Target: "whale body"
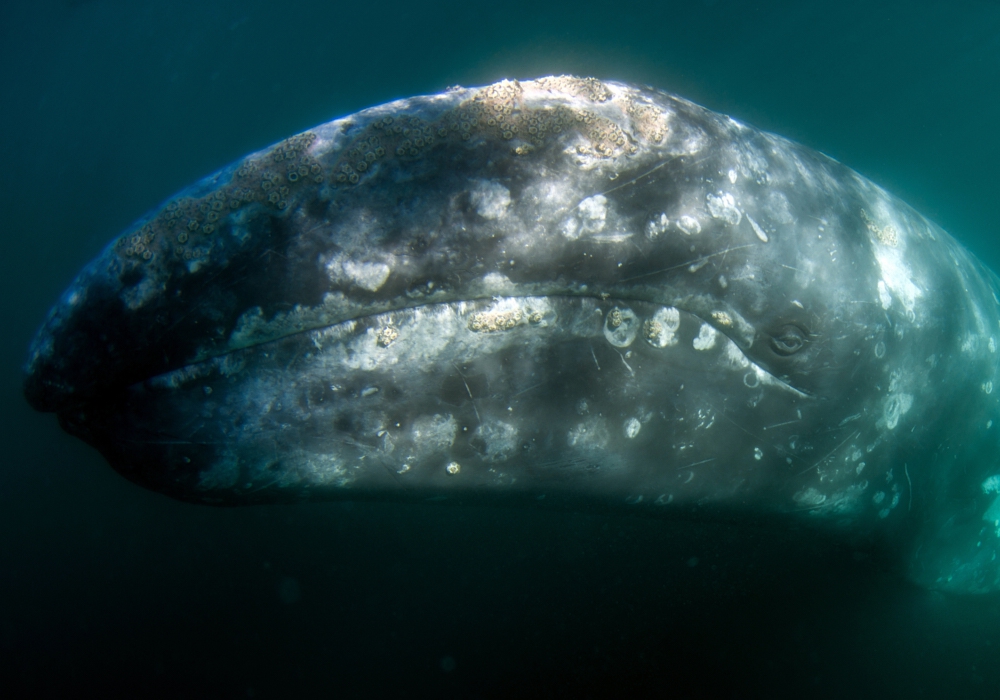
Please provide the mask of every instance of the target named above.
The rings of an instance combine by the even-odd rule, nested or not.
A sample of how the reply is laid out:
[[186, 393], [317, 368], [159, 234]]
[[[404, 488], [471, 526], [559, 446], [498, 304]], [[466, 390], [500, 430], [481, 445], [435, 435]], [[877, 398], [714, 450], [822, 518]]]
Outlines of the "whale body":
[[563, 75], [394, 101], [317, 127], [245, 158], [183, 191], [137, 221], [81, 272], [49, 314], [33, 342], [25, 369], [25, 396], [35, 409], [57, 413], [64, 429], [94, 446], [127, 479], [175, 498], [209, 504], [252, 504], [341, 498], [531, 504], [802, 523], [867, 539], [898, 553], [912, 580], [932, 588], [975, 594], [1000, 589], [1000, 465], [997, 457], [1000, 313], [997, 278], [950, 236], [892, 195], [828, 157], [658, 90]]

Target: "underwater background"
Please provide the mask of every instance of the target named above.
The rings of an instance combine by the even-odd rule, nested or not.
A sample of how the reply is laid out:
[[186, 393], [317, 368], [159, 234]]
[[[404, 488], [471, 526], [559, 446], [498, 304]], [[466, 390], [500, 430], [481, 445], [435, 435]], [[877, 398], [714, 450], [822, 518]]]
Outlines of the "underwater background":
[[21, 369], [30, 337], [74, 274], [130, 222], [184, 186], [240, 157], [321, 122], [396, 98], [513, 78], [568, 73], [650, 84], [810, 146], [847, 164], [899, 196], [961, 240], [994, 270], [1000, 270], [1000, 4], [978, 0], [923, 2], [691, 0], [687, 2], [324, 2], [308, 0], [6, 0], [0, 4], [0, 446], [0, 697], [90, 696], [175, 698], [608, 696], [747, 697], [995, 697], [1000, 683], [1000, 597], [955, 598], [915, 588], [870, 555], [808, 533], [590, 514], [446, 506], [349, 503], [222, 509], [179, 503], [127, 483], [88, 446], [63, 434], [53, 416], [33, 413], [21, 397]]

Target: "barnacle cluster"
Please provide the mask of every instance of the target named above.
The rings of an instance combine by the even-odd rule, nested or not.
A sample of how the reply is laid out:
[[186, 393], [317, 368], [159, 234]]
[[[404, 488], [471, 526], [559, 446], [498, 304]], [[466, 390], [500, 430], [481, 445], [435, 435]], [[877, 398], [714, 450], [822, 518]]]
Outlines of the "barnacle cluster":
[[512, 309], [503, 311], [495, 310], [480, 312], [473, 315], [469, 323], [469, 328], [476, 332], [495, 332], [509, 330], [515, 327], [521, 320], [523, 316], [521, 309]]
[[881, 227], [874, 221], [864, 209], [860, 209], [860, 213], [861, 217], [865, 223], [866, 227], [882, 244], [894, 247], [898, 246], [898, 235], [895, 227], [891, 224]]
[[136, 229], [125, 234], [116, 244], [116, 249], [125, 259], [148, 263], [161, 255], [189, 261], [208, 256], [213, 246], [211, 237], [218, 229], [228, 215], [254, 203], [258, 203], [281, 210], [288, 206], [289, 197], [300, 184], [306, 182], [321, 183], [324, 178], [323, 167], [307, 151], [317, 137], [312, 132], [305, 132], [285, 140], [260, 155], [247, 158], [240, 165], [230, 182], [211, 193], [201, 197], [182, 197], [168, 202], [153, 219], [143, 223]]
[[610, 311], [607, 318], [607, 323], [610, 328], [618, 328], [623, 323], [623, 315], [622, 310], [617, 307], [613, 307]]
[[390, 326], [387, 326], [377, 329], [375, 333], [376, 342], [379, 347], [387, 347], [391, 344], [398, 338], [399, 334], [398, 330]]
[[600, 80], [591, 77], [583, 78], [572, 76], [550, 76], [534, 80], [535, 85], [555, 93], [565, 94], [578, 97], [583, 97], [595, 103], [602, 103], [611, 99], [613, 94]]
[[639, 103], [628, 96], [625, 100], [625, 108], [635, 130], [646, 140], [653, 143], [661, 143], [667, 135], [667, 121], [664, 112], [652, 105]]
[[642, 331], [643, 337], [647, 340], [651, 342], [659, 340], [663, 332], [663, 326], [658, 321], [651, 319], [647, 319], [643, 324]]
[[360, 180], [361, 176], [379, 162], [387, 158], [417, 158], [426, 152], [442, 136], [440, 128], [436, 130], [425, 120], [412, 114], [398, 114], [383, 117], [369, 124], [345, 149], [333, 167], [333, 176], [334, 184], [357, 184]]
[[[616, 121], [578, 104], [529, 104], [525, 99], [525, 86], [517, 81], [504, 80], [476, 91], [470, 97], [436, 120], [428, 121], [411, 114], [397, 113], [379, 118], [362, 129], [347, 146], [333, 168], [332, 181], [333, 186], [358, 184], [382, 159], [419, 159], [435, 144], [454, 141], [475, 142], [482, 140], [511, 144], [511, 150], [518, 155], [528, 154], [560, 134], [573, 131], [583, 137], [577, 148], [579, 153], [604, 159], [633, 154], [639, 150], [634, 135], [651, 142], [660, 144], [667, 134], [666, 117], [656, 106], [640, 103], [625, 95], [620, 105], [628, 118], [628, 132]], [[531, 85], [559, 96], [579, 98], [599, 106], [615, 99], [614, 93], [598, 79], [558, 76], [536, 79]]]
[[[205, 196], [181, 197], [168, 203], [152, 220], [143, 221], [117, 241], [116, 252], [131, 264], [177, 260], [192, 261], [211, 255], [214, 235], [231, 215], [252, 204], [281, 212], [289, 208], [299, 188], [327, 183], [335, 188], [358, 184], [384, 162], [418, 160], [439, 144], [461, 142], [508, 144], [514, 154], [525, 155], [566, 134], [578, 134], [577, 153], [605, 160], [638, 152], [638, 139], [660, 144], [668, 134], [664, 111], [628, 95], [617, 95], [598, 79], [561, 76], [538, 79], [529, 85], [507, 80], [482, 88], [435, 120], [399, 111], [387, 113], [365, 124], [324, 165], [310, 153], [318, 136], [310, 131], [291, 137], [260, 154], [246, 158], [235, 171], [231, 180]], [[886, 243], [894, 245], [894, 228], [879, 229], [866, 218], [869, 227]], [[539, 91], [552, 93], [552, 99], [525, 100], [526, 85], [537, 95]], [[617, 107], [626, 119], [613, 118]]]
[[155, 239], [156, 232], [152, 225], [147, 223], [143, 225], [140, 229], [122, 237], [117, 241], [116, 246], [122, 256], [143, 261], [148, 261], [152, 259], [154, 255], [154, 251], [151, 247]]

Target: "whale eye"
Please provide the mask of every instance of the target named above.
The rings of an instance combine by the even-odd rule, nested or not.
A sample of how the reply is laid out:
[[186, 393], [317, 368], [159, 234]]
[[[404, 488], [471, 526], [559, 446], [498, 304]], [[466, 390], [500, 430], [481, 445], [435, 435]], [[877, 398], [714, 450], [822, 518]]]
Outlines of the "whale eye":
[[806, 342], [806, 334], [802, 329], [795, 325], [790, 324], [784, 326], [775, 334], [771, 337], [771, 348], [777, 354], [783, 356], [789, 356], [796, 353], [804, 347]]

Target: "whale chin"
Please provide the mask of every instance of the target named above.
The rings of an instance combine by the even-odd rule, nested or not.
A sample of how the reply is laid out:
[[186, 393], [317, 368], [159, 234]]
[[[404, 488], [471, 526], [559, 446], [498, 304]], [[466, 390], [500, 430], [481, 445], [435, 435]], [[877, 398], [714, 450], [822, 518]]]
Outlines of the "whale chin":
[[636, 504], [646, 499], [663, 506], [721, 503], [752, 487], [753, 476], [740, 469], [724, 474], [738, 461], [731, 444], [699, 445], [697, 437], [721, 423], [736, 425], [724, 412], [737, 397], [758, 402], [765, 387], [789, 412], [809, 397], [752, 363], [733, 341], [691, 313], [646, 302], [574, 296], [530, 296], [424, 304], [352, 320], [240, 349], [161, 374], [62, 414], [64, 428], [99, 448], [115, 468], [134, 481], [184, 500], [220, 504], [368, 497], [403, 500], [486, 498], [497, 502], [544, 498], [550, 506], [566, 501], [596, 507]]

